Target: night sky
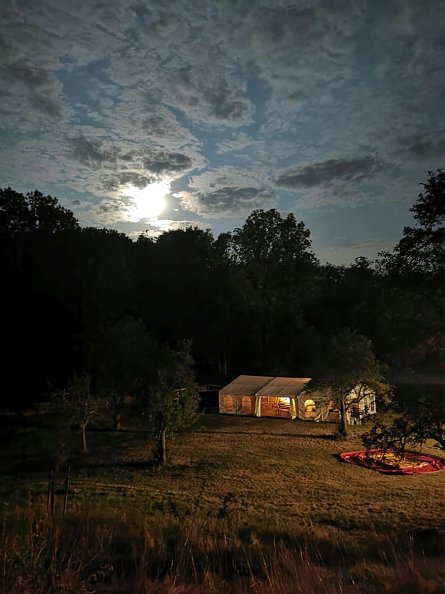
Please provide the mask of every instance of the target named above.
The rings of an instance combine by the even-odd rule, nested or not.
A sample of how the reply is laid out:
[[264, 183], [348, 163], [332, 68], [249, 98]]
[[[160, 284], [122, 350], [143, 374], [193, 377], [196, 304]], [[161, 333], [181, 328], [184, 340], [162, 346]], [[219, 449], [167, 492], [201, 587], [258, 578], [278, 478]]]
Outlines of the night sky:
[[[10, 186], [21, 192], [36, 189], [57, 196], [63, 205], [71, 209], [82, 225], [107, 226], [136, 237], [145, 229], [150, 235], [189, 225], [212, 229], [213, 235], [239, 227], [254, 208], [277, 208], [283, 215], [291, 212], [311, 230], [314, 250], [321, 260], [348, 264], [361, 255], [374, 258], [380, 250], [390, 250], [401, 237], [403, 226], [412, 222], [410, 211], [428, 171], [445, 166], [445, 4], [443, 0], [207, 0], [100, 0], [0, 0], [0, 187]], [[142, 210], [135, 209], [135, 199], [154, 200], [150, 185], [167, 193], [165, 209], [157, 216], [139, 220]]]

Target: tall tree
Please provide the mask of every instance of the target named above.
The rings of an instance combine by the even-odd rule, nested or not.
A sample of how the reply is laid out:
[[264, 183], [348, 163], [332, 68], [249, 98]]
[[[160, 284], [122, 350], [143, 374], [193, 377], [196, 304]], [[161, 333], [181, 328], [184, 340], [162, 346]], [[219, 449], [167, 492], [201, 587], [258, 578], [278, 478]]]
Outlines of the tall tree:
[[403, 236], [391, 254], [387, 253], [381, 254], [378, 264], [382, 277], [382, 290], [385, 294], [386, 311], [389, 318], [387, 327], [391, 329], [393, 343], [390, 347], [392, 354], [392, 364], [406, 371], [439, 370], [445, 351], [444, 339], [445, 303], [444, 289], [445, 285], [445, 174], [441, 170], [428, 173], [429, 177], [411, 210], [417, 225], [404, 228]]
[[405, 227], [402, 238], [395, 248], [393, 258], [389, 265], [396, 267], [396, 271], [402, 272], [416, 272], [429, 275], [443, 275], [445, 268], [445, 173], [442, 169], [435, 172], [429, 171], [427, 183], [422, 184], [425, 190], [419, 194], [417, 201], [410, 209], [416, 222], [416, 227]]
[[302, 334], [306, 328], [304, 320], [306, 308], [310, 302], [313, 289], [316, 259], [311, 250], [310, 233], [302, 222], [297, 222], [293, 214], [289, 214], [283, 218], [276, 209], [265, 211], [261, 209], [252, 212], [242, 227], [234, 230], [232, 240], [232, 248], [235, 261], [245, 277], [244, 290], [246, 305], [241, 321], [244, 332], [242, 339], [244, 346], [243, 350], [251, 354], [250, 361], [255, 361], [258, 368], [273, 371], [287, 359], [297, 359], [299, 353], [295, 352], [295, 335]]
[[3, 234], [16, 235], [23, 232], [42, 231], [54, 233], [63, 230], [71, 230], [78, 227], [78, 223], [72, 212], [60, 205], [58, 199], [49, 195], [45, 196], [37, 190], [24, 195], [9, 188], [0, 189], [0, 229]]
[[66, 261], [60, 270], [53, 266], [54, 259], [58, 258], [59, 249], [69, 236], [78, 231], [78, 224], [73, 214], [59, 204], [56, 198], [45, 196], [37, 191], [24, 195], [9, 188], [0, 189], [0, 247], [2, 254], [0, 261], [0, 272], [2, 283], [0, 314], [3, 341], [7, 346], [1, 359], [1, 369], [4, 393], [13, 395], [8, 404], [14, 408], [25, 406], [41, 398], [48, 387], [48, 381], [65, 380], [71, 372], [71, 352], [69, 336], [72, 328], [67, 305], [54, 289], [59, 279], [71, 273]]

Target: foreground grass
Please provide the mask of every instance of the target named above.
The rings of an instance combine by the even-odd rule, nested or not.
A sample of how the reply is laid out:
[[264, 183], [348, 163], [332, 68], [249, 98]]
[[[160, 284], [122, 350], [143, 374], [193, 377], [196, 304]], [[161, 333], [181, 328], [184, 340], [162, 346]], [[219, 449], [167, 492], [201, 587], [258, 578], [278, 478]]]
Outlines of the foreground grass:
[[[54, 454], [57, 432], [49, 427], [15, 432], [3, 453], [2, 466], [6, 470], [0, 488], [3, 505], [3, 529], [0, 559], [3, 594], [34, 592], [195, 592], [315, 592], [373, 592], [443, 593], [443, 543], [438, 526], [444, 520], [443, 473], [409, 476], [387, 476], [340, 462], [336, 457], [339, 452], [360, 447], [358, 431], [345, 443], [332, 439], [333, 425], [282, 420], [228, 417], [208, 415], [194, 433], [171, 443], [172, 465], [156, 473], [147, 466], [149, 438], [145, 432], [90, 432], [90, 453], [70, 458], [76, 495], [70, 496], [67, 518], [60, 518], [60, 500], [56, 519], [46, 517], [46, 480], [49, 458]], [[21, 450], [21, 464], [14, 463]]]

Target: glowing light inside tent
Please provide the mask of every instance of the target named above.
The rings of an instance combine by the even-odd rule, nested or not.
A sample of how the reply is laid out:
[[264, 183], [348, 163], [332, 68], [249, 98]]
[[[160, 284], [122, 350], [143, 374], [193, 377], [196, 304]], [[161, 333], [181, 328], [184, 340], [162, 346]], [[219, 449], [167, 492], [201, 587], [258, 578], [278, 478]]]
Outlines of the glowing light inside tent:
[[316, 406], [315, 402], [311, 399], [307, 399], [304, 403], [305, 408], [306, 412], [311, 413], [315, 412]]
[[288, 397], [280, 397], [279, 400], [279, 404], [284, 405], [290, 406], [290, 398]]

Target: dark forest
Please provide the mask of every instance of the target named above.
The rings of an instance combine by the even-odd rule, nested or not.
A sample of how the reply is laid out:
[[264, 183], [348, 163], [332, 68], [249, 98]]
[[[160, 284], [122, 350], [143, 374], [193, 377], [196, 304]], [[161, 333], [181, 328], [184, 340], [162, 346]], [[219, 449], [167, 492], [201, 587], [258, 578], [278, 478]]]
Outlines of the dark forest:
[[310, 230], [292, 214], [282, 216], [275, 210], [254, 210], [241, 228], [214, 238], [210, 231], [193, 228], [165, 232], [155, 240], [142, 235], [135, 241], [113, 230], [80, 227], [73, 214], [52, 197], [34, 191], [24, 195], [9, 188], [0, 191], [0, 236], [2, 255], [2, 331], [4, 348], [2, 360], [3, 406], [19, 410], [46, 398], [51, 391], [65, 387], [73, 375], [88, 372], [98, 387], [119, 375], [119, 390], [127, 395], [141, 388], [156, 368], [155, 344], [175, 350], [181, 341], [188, 341], [198, 383], [219, 383], [240, 373], [309, 376], [320, 376], [335, 358], [335, 338], [347, 331], [352, 340], [365, 336], [392, 383], [406, 376], [425, 382], [443, 371], [443, 303], [445, 174], [441, 170], [430, 172], [411, 208], [413, 221], [390, 253], [382, 253], [374, 263], [360, 256], [349, 266], [322, 265], [311, 250]]

